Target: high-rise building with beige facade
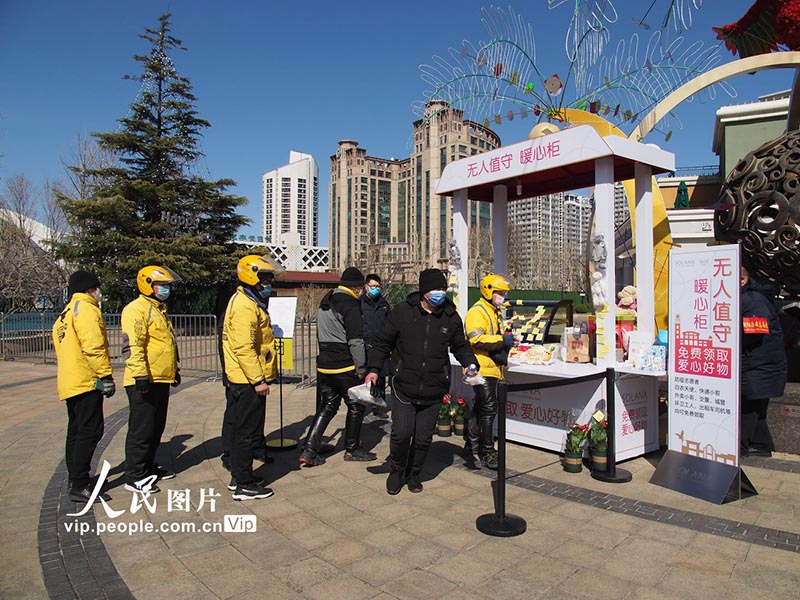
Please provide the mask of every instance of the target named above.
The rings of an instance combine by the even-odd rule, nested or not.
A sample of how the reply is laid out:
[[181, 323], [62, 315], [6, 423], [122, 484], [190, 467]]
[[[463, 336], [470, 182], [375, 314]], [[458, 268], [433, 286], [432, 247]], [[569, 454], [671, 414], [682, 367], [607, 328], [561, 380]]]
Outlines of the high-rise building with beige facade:
[[[449, 261], [449, 242], [452, 237], [452, 198], [435, 194], [435, 184], [447, 163], [499, 147], [500, 139], [491, 129], [463, 118], [463, 112], [442, 101], [428, 102], [424, 117], [414, 122], [414, 148], [410, 157], [400, 159], [371, 156], [353, 140], [340, 140], [335, 155], [331, 156], [331, 177], [329, 187], [329, 240], [331, 269], [340, 270], [353, 265], [365, 269], [378, 271], [398, 282], [428, 267], [446, 268]], [[491, 204], [470, 201], [468, 227], [474, 256], [467, 257], [476, 272], [491, 267]]]

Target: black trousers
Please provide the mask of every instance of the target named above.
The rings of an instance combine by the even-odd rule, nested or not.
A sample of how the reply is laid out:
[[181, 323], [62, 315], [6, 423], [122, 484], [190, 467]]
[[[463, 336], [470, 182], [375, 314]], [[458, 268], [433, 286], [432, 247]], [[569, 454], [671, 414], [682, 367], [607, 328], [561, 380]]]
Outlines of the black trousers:
[[226, 406], [224, 414], [221, 433], [222, 455], [225, 456], [230, 456], [232, 441], [232, 433], [234, 428], [233, 423], [233, 418], [232, 397], [230, 387], [231, 384], [224, 385], [226, 401]]
[[104, 430], [103, 397], [100, 391], [94, 390], [66, 399], [68, 418], [66, 438], [65, 460], [72, 489], [78, 489], [88, 486], [90, 482], [91, 461], [97, 445], [102, 437]]
[[155, 466], [155, 455], [166, 425], [170, 390], [170, 383], [151, 383], [147, 395], [137, 391], [134, 385], [126, 386], [125, 390], [129, 400], [129, 418], [128, 431], [125, 444], [126, 466], [126, 482], [132, 484], [145, 478], [151, 473]]
[[304, 447], [316, 453], [320, 449], [321, 439], [327, 426], [338, 411], [343, 399], [347, 407], [347, 412], [345, 424], [345, 450], [351, 452], [361, 445], [360, 433], [365, 411], [365, 406], [348, 397], [347, 390], [362, 383], [354, 370], [336, 374], [318, 373], [317, 383], [320, 403], [311, 426]]
[[405, 470], [406, 474], [420, 475], [434, 435], [439, 409], [439, 403], [426, 405], [402, 401], [394, 395], [392, 415], [392, 425], [390, 437], [390, 450], [389, 459], [390, 467], [395, 470]]
[[740, 446], [746, 449], [757, 449], [771, 452], [775, 450], [774, 442], [767, 424], [767, 415], [769, 398], [753, 399], [742, 396], [741, 403], [741, 433]]
[[478, 452], [479, 456], [484, 457], [494, 452], [494, 435], [493, 431], [497, 408], [497, 390], [498, 378], [486, 377], [484, 383], [473, 387], [475, 395], [471, 402], [467, 402], [465, 437], [474, 452]]
[[229, 383], [229, 390], [232, 413], [230, 418], [232, 427], [231, 438], [231, 472], [238, 485], [250, 484], [254, 479], [252, 466], [254, 455], [257, 449], [263, 445], [263, 435], [265, 419], [266, 398], [257, 394], [253, 385]]

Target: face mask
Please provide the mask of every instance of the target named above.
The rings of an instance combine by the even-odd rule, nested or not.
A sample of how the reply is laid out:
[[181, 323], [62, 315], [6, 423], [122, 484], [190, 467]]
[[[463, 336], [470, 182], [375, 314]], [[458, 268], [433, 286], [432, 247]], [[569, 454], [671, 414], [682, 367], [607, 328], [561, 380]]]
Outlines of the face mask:
[[258, 291], [259, 296], [263, 299], [267, 298], [271, 295], [272, 289], [273, 288], [269, 285], [262, 285], [260, 289]]
[[502, 294], [496, 293], [492, 295], [492, 303], [495, 307], [499, 308], [503, 306], [503, 305], [506, 301], [506, 296]]
[[154, 286], [154, 294], [156, 298], [160, 301], [166, 301], [170, 297], [171, 289], [167, 286]]
[[380, 288], [372, 288], [372, 287], [368, 289], [367, 294], [370, 298], [377, 298], [380, 294]]
[[98, 304], [100, 303], [103, 297], [102, 293], [99, 288], [95, 290], [95, 291], [91, 296], [95, 299]]
[[439, 306], [443, 304], [446, 298], [446, 292], [442, 291], [432, 291], [429, 296], [428, 301], [431, 305], [435, 306]]

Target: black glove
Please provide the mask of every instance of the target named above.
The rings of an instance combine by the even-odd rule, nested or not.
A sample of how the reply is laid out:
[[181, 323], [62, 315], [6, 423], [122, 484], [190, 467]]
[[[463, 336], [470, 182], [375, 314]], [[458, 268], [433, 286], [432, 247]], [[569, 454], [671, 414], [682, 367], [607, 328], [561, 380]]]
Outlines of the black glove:
[[503, 338], [504, 346], [508, 348], [512, 347], [514, 344], [514, 337], [512, 333], [508, 332], [504, 334], [503, 333]]
[[150, 389], [150, 383], [148, 377], [136, 377], [135, 380], [135, 390], [141, 394], [147, 394]]
[[180, 385], [181, 381], [181, 379], [180, 370], [177, 370], [172, 384], [172, 387], [176, 387]]
[[109, 398], [115, 395], [116, 388], [115, 383], [111, 375], [102, 378], [103, 388], [102, 392], [105, 398]]
[[509, 348], [504, 346], [501, 350], [491, 351], [487, 353], [489, 357], [496, 365], [501, 366], [506, 366], [508, 363]]

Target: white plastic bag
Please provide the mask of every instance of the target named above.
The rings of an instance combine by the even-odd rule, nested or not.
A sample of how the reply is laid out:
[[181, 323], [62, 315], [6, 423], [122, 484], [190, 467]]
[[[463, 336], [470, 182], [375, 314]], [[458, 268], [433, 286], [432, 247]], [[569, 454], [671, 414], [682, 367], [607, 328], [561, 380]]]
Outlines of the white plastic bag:
[[388, 406], [384, 400], [379, 396], [375, 395], [371, 392], [372, 384], [364, 383], [348, 389], [348, 396], [352, 399], [361, 404], [370, 407], [377, 406], [383, 408], [387, 408]]

